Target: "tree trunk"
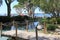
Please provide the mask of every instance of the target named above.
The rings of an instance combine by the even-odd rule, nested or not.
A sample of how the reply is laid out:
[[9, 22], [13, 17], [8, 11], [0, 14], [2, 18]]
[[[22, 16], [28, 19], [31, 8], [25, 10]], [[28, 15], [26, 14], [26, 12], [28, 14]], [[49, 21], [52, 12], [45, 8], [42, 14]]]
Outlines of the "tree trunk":
[[44, 33], [48, 33], [47, 32], [46, 22], [44, 22]]
[[59, 13], [60, 10], [57, 10], [57, 18], [59, 18], [59, 17], [60, 11]]
[[10, 18], [11, 9], [10, 5], [11, 4], [7, 5], [7, 13]]
[[57, 13], [57, 18], [59, 18], [59, 13]]

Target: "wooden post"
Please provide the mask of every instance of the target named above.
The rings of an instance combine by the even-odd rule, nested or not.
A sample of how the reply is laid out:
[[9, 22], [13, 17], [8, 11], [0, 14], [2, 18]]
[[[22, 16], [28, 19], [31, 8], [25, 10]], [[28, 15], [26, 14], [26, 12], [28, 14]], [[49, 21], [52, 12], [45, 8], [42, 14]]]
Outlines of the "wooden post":
[[16, 25], [14, 19], [13, 22], [13, 26], [15, 26], [16, 30], [15, 28], [16, 36], [15, 40], [17, 40], [17, 22]]
[[28, 21], [26, 19], [26, 29], [28, 33]]
[[38, 40], [38, 31], [36, 26], [36, 40]]
[[14, 19], [13, 22], [13, 26], [15, 26], [14, 23]]
[[1, 21], [0, 23], [0, 38], [1, 36]]
[[18, 40], [17, 37], [17, 22], [16, 25], [16, 40]]
[[2, 33], [2, 22], [0, 22], [0, 37]]

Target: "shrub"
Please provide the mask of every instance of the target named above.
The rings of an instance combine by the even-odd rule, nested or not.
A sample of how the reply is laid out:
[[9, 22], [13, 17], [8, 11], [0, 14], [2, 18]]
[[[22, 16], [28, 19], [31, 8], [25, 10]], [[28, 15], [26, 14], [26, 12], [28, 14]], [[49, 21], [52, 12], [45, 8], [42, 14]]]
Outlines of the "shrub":
[[60, 23], [60, 18], [57, 18], [57, 21], [59, 25]]
[[2, 29], [3, 30], [11, 30], [11, 27], [7, 26], [3, 26]]
[[52, 24], [48, 24], [47, 26], [47, 30], [50, 31], [55, 31], [55, 30], [58, 26]]

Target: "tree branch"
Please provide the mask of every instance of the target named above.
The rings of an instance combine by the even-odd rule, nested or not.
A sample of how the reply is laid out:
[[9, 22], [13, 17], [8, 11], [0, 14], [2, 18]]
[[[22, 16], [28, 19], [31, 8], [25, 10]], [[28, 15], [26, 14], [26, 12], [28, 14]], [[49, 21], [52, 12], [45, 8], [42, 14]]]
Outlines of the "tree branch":
[[7, 0], [5, 0], [5, 2], [8, 6], [9, 5], [13, 2], [11, 1], [7, 2]]
[[8, 3], [11, 4], [13, 2], [11, 1]]
[[8, 6], [7, 0], [5, 0], [5, 2]]

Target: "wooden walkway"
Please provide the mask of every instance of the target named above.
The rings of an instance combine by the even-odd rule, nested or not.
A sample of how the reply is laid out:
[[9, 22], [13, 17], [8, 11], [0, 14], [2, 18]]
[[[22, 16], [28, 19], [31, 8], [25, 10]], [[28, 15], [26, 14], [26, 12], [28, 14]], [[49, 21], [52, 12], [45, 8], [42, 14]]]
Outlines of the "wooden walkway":
[[[36, 40], [36, 36], [35, 32], [29, 32], [20, 30], [16, 31], [18, 32], [17, 35], [18, 38], [28, 39], [31, 40]], [[60, 35], [58, 35], [46, 34], [38, 32], [38, 39], [41, 40], [46, 40], [44, 39], [48, 40], [46, 39], [51, 40], [60, 40]], [[15, 30], [9, 30], [11, 31], [6, 31], [2, 32], [2, 36], [12, 37], [16, 37], [16, 33]]]

